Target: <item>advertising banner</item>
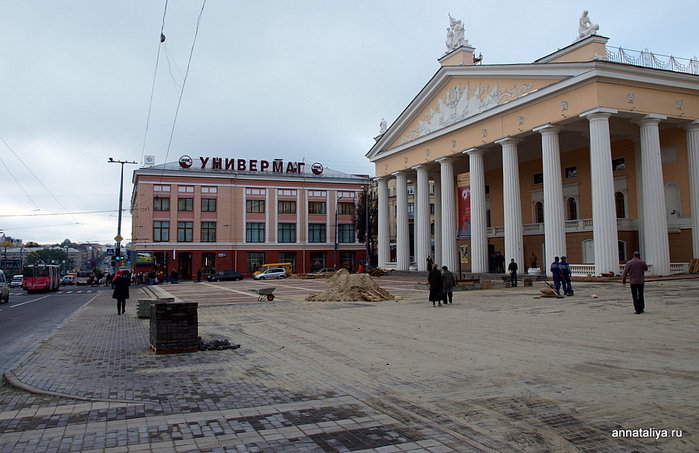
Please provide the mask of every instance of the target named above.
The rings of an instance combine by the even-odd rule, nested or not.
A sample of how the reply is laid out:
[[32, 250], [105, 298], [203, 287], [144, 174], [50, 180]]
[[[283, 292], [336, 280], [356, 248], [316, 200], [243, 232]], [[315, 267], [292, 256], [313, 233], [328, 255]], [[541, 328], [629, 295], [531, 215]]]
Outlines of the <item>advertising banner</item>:
[[471, 221], [470, 198], [470, 174], [468, 173], [458, 174], [457, 182], [458, 206], [458, 225], [457, 240], [463, 240], [471, 237]]

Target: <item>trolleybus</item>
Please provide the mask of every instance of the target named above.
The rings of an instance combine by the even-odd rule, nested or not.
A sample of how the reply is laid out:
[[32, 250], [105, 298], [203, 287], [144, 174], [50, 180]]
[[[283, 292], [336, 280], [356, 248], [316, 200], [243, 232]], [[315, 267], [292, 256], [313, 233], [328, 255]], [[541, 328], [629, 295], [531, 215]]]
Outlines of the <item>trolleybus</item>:
[[58, 290], [60, 282], [59, 269], [58, 265], [36, 264], [32, 265], [28, 265], [23, 268], [23, 278], [22, 287], [30, 293], [40, 291], [51, 291]]

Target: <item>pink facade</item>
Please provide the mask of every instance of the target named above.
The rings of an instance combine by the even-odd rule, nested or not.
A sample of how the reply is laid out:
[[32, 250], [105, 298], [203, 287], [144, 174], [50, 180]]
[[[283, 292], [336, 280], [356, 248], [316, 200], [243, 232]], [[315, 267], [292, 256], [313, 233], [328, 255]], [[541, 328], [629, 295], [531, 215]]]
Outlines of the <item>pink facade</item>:
[[357, 241], [354, 223], [356, 202], [370, 183], [369, 177], [335, 172], [318, 165], [280, 164], [276, 161], [259, 171], [265, 161], [255, 161], [255, 170], [251, 170], [253, 161], [247, 161], [246, 172], [222, 165], [213, 166], [211, 158], [200, 158], [196, 160], [144, 168], [134, 171], [134, 189], [132, 197], [132, 267], [136, 273], [159, 269], [168, 273], [177, 271], [181, 279], [197, 278], [198, 273], [205, 275], [215, 270], [234, 270], [247, 274], [257, 270], [262, 264], [292, 262], [294, 273], [303, 273], [326, 267], [356, 269], [360, 260], [366, 260], [366, 245]]

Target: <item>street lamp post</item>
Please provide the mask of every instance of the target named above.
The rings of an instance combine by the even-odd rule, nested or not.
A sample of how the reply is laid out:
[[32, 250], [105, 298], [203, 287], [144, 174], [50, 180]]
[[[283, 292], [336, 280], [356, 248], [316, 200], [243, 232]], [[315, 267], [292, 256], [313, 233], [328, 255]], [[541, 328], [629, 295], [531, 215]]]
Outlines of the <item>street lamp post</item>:
[[[121, 257], [121, 242], [122, 238], [121, 233], [122, 211], [123, 197], [123, 182], [124, 164], [138, 164], [134, 161], [126, 161], [116, 160], [110, 157], [107, 163], [117, 163], [121, 165], [119, 199], [118, 219], [118, 223], [117, 236], [115, 237], [116, 245], [115, 253], [115, 257]], [[115, 272], [120, 265], [119, 263], [115, 263]]]

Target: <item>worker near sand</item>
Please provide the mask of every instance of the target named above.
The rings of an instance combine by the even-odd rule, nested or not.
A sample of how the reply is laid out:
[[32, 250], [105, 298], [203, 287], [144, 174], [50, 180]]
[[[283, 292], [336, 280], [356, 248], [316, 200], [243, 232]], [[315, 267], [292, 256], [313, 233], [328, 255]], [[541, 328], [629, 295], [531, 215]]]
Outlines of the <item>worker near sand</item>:
[[429, 293], [429, 300], [432, 301], [434, 307], [438, 302], [438, 306], [442, 306], [443, 288], [442, 275], [438, 268], [438, 264], [434, 264], [428, 275]]
[[647, 264], [640, 257], [640, 252], [635, 251], [631, 260], [627, 261], [622, 274], [622, 284], [625, 285], [628, 278], [630, 284], [635, 314], [643, 314], [645, 309], [644, 294], [644, 285], [645, 277], [644, 273], [648, 270]]

